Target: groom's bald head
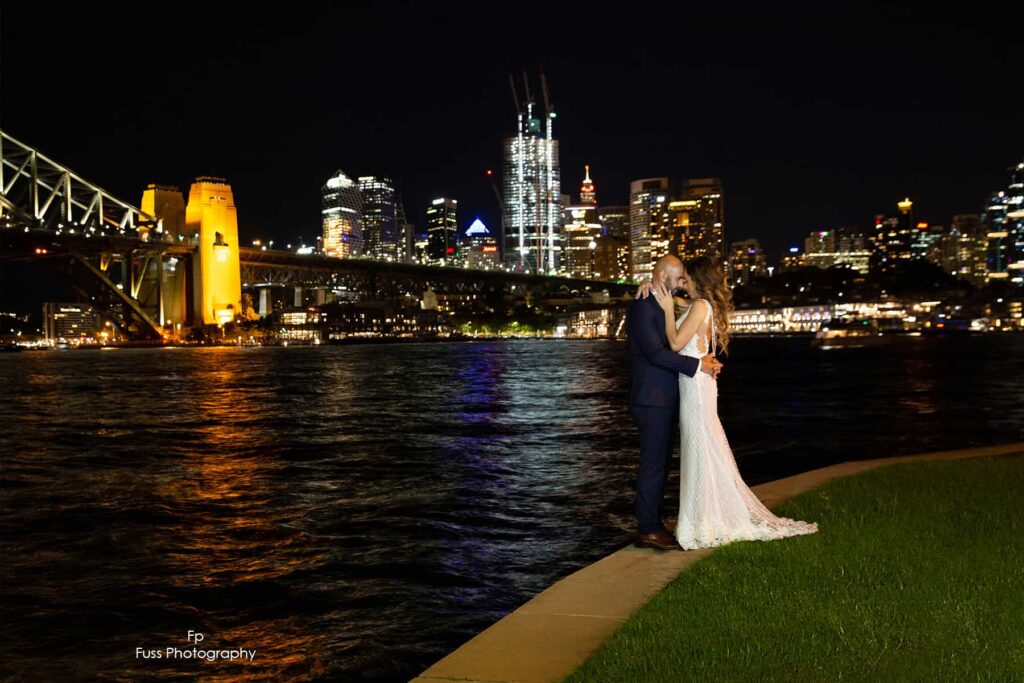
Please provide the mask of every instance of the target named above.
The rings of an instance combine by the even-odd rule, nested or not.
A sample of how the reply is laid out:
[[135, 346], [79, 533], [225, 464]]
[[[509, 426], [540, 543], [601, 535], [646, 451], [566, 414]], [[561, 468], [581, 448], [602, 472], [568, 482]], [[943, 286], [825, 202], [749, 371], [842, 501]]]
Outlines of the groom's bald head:
[[681, 281], [683, 270], [683, 265], [680, 259], [672, 255], [665, 255], [655, 263], [652, 274], [652, 282], [662, 284], [671, 292], [683, 287]]

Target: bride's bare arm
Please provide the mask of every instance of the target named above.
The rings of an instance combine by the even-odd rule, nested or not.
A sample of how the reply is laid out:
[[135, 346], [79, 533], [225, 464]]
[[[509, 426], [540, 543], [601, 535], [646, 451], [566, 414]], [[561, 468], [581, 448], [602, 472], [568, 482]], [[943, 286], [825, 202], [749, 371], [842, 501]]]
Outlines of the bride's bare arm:
[[671, 349], [676, 352], [682, 349], [694, 335], [702, 322], [706, 313], [706, 304], [699, 300], [691, 303], [691, 310], [680, 326], [676, 328], [674, 317], [674, 310], [662, 307], [665, 315], [666, 333]]

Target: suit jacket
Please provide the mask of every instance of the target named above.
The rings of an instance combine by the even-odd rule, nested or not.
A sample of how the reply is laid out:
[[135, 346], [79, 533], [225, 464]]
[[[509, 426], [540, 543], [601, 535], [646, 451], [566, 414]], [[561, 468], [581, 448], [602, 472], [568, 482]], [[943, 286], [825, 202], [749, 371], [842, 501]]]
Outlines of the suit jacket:
[[627, 312], [626, 328], [632, 366], [632, 380], [630, 398], [630, 406], [650, 406], [673, 407], [678, 397], [678, 374], [683, 373], [692, 378], [699, 370], [701, 360], [671, 351], [666, 334], [664, 314], [653, 294], [643, 298], [632, 301]]

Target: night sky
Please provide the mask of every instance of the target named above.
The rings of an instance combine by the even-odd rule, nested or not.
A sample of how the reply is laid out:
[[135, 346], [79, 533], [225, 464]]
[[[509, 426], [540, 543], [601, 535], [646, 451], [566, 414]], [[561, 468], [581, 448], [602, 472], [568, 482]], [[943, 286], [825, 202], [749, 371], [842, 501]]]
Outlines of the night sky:
[[725, 187], [726, 240], [759, 237], [772, 259], [814, 229], [868, 226], [907, 194], [915, 201], [915, 218], [948, 225], [953, 213], [979, 212], [989, 192], [1006, 187], [1008, 167], [1024, 159], [1024, 114], [1021, 103], [1022, 18], [981, 2], [957, 4], [957, 10], [858, 4], [855, 8], [767, 3], [698, 8], [686, 3], [616, 3], [612, 14], [593, 3], [466, 3], [363, 3], [291, 2], [261, 12], [239, 3], [146, 3], [128, 13], [85, 2], [74, 6], [3, 0], [0, 127], [105, 189], [138, 206], [145, 184], [156, 181], [186, 189], [197, 175], [222, 175], [233, 185], [243, 244], [259, 236], [283, 243], [320, 234], [320, 187], [338, 167], [352, 176], [374, 171], [392, 175], [402, 190], [409, 219], [421, 229], [428, 200], [444, 194], [458, 199], [463, 230], [477, 214], [496, 231], [499, 211], [484, 170], [500, 168], [502, 136], [513, 133], [515, 113], [507, 72], [544, 69], [557, 115], [555, 135], [560, 140], [563, 190], [576, 200], [585, 162], [590, 164], [600, 204], [626, 204], [629, 180], [645, 177], [721, 177]]

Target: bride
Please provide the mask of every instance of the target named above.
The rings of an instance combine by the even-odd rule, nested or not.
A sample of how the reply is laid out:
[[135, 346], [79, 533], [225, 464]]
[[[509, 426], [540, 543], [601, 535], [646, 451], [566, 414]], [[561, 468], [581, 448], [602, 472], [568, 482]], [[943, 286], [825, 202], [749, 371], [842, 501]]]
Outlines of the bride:
[[[817, 524], [776, 516], [763, 505], [742, 479], [717, 413], [717, 380], [705, 373], [698, 372], [692, 377], [679, 374], [681, 452], [680, 511], [674, 534], [681, 547], [687, 549], [717, 546], [740, 540], [771, 540], [817, 532]], [[728, 320], [732, 296], [720, 267], [708, 257], [702, 256], [684, 262], [682, 284], [691, 303], [687, 311], [675, 320], [673, 295], [661, 283], [643, 282], [636, 296], [645, 297], [651, 292], [664, 312], [667, 338], [673, 351], [699, 359], [718, 348], [719, 341], [723, 352], [727, 352], [730, 338]]]

